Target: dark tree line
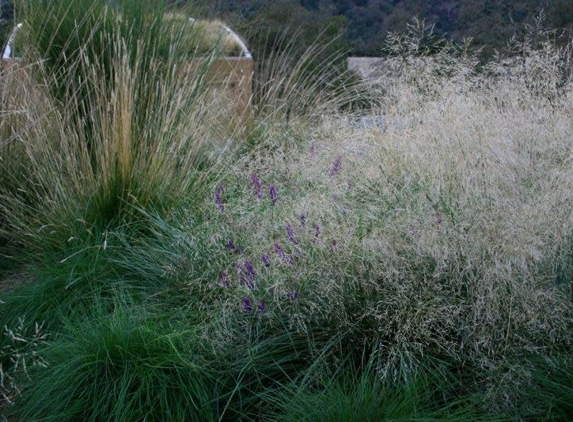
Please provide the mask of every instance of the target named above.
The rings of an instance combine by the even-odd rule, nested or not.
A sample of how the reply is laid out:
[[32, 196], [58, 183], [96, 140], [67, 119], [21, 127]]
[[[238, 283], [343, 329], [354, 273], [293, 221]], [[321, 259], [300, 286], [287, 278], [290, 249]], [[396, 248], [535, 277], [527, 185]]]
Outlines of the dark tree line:
[[[342, 36], [337, 42], [339, 47], [345, 47], [357, 55], [380, 55], [384, 40], [389, 31], [403, 32], [414, 15], [430, 23], [434, 23], [436, 34], [458, 41], [472, 37], [474, 46], [483, 48], [486, 55], [504, 46], [513, 34], [519, 34], [543, 11], [547, 28], [563, 30], [563, 39], [573, 36], [573, 0], [171, 0], [171, 3], [185, 4], [197, 8], [197, 14], [209, 17], [221, 17], [248, 36], [252, 44], [261, 44], [262, 33], [266, 37], [265, 44], [271, 44], [282, 34], [298, 31], [301, 44], [312, 42], [323, 30], [328, 32], [327, 37]], [[0, 0], [0, 36], [6, 33], [11, 16], [10, 7], [12, 0]]]
[[484, 48], [484, 54], [489, 54], [495, 49], [502, 48], [513, 34], [519, 35], [543, 11], [547, 29], [563, 29], [564, 38], [573, 36], [573, 0], [567, 0], [217, 0], [205, 2], [209, 13], [221, 16], [237, 26], [256, 26], [277, 30], [286, 28], [305, 27], [315, 31], [323, 28], [329, 24], [335, 23], [354, 54], [363, 55], [379, 55], [388, 31], [403, 32], [414, 15], [435, 25], [436, 34], [458, 41], [471, 37], [475, 46]]

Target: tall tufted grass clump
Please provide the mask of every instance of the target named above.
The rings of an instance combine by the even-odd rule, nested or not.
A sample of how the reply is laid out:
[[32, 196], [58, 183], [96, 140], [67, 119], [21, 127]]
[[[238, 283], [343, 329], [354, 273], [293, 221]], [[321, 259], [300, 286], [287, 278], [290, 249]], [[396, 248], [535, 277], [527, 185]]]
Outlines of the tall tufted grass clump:
[[[33, 247], [52, 242], [37, 231], [43, 227], [51, 227], [50, 233], [62, 233], [54, 242], [80, 236], [67, 223], [82, 221], [87, 230], [101, 233], [111, 226], [120, 226], [129, 219], [128, 203], [165, 211], [182, 195], [198, 189], [206, 173], [202, 171], [217, 153], [219, 135], [213, 123], [222, 112], [213, 107], [210, 112], [205, 75], [216, 53], [211, 54], [199, 64], [192, 65], [193, 52], [179, 47], [188, 41], [181, 30], [171, 28], [163, 20], [164, 6], [161, 1], [145, 7], [139, 2], [120, 1], [115, 8], [103, 1], [76, 0], [72, 2], [22, 2], [20, 8], [24, 26], [22, 33], [26, 37], [25, 66], [13, 66], [2, 82], [6, 95], [1, 96], [6, 111], [2, 121], [3, 138], [2, 145], [2, 229], [4, 242], [22, 243], [21, 230], [29, 234], [27, 245]], [[208, 149], [206, 139], [212, 139]]]
[[[0, 134], [0, 233], [2, 292], [0, 311], [2, 323], [14, 328], [22, 318], [26, 323], [21, 335], [31, 337], [35, 324], [40, 324], [51, 334], [58, 332], [66, 321], [77, 323], [86, 318], [105, 318], [119, 303], [132, 305], [166, 288], [161, 279], [146, 278], [117, 263], [119, 255], [129, 249], [134, 238], [149, 236], [149, 229], [136, 210], [142, 208], [166, 215], [181, 198], [190, 195], [201, 196], [204, 186], [227, 143], [228, 131], [218, 128], [218, 119], [225, 116], [226, 111], [211, 101], [211, 83], [204, 78], [218, 52], [216, 46], [205, 56], [189, 49], [189, 36], [179, 28], [163, 22], [164, 5], [159, 1], [144, 7], [141, 2], [118, 2], [114, 8], [106, 1], [77, 0], [72, 2], [20, 2], [16, 5], [23, 23], [22, 35], [25, 39], [22, 61], [3, 68], [0, 80], [1, 95]], [[11, 288], [4, 280], [5, 275], [20, 282], [21, 288]], [[0, 348], [10, 347], [9, 338], [0, 338]], [[14, 363], [3, 359], [4, 370], [11, 371]], [[15, 385], [27, 384], [25, 375]], [[200, 64], [193, 64], [193, 58], [200, 58]]]

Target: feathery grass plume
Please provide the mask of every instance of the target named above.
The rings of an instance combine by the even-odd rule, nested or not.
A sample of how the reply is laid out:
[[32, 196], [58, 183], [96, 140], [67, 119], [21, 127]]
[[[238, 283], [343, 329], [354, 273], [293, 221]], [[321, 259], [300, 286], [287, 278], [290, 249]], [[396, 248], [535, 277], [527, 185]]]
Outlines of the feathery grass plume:
[[[271, 48], [253, 45], [253, 51], [265, 51], [267, 55], [256, 58], [258, 72], [255, 81], [255, 95], [254, 102], [258, 115], [267, 118], [288, 120], [308, 113], [319, 117], [322, 113], [336, 111], [354, 100], [357, 94], [357, 82], [350, 79], [344, 67], [339, 64], [344, 63], [345, 51], [332, 50], [330, 46], [334, 41], [323, 42], [320, 34], [313, 43], [301, 52], [298, 51], [297, 32], [288, 34], [286, 30], [283, 36], [276, 38]], [[264, 42], [266, 37], [256, 37]]]
[[[43, 113], [51, 113], [44, 137], [51, 136], [59, 141], [38, 139], [28, 142], [31, 165], [42, 166], [36, 171], [44, 173], [37, 183], [53, 185], [55, 178], [66, 177], [60, 190], [75, 203], [82, 203], [90, 209], [84, 219], [105, 225], [124, 212], [125, 204], [136, 201], [139, 205], [166, 208], [180, 195], [200, 180], [199, 168], [206, 166], [205, 139], [211, 137], [206, 133], [216, 126], [208, 124], [217, 112], [207, 115], [204, 101], [207, 94], [206, 74], [215, 56], [211, 54], [197, 66], [190, 66], [189, 61], [197, 57], [181, 47], [184, 34], [169, 27], [163, 19], [164, 6], [162, 1], [153, 1], [148, 5], [126, 0], [113, 7], [100, 0], [76, 0], [69, 2], [24, 2], [22, 7], [27, 43], [27, 61], [41, 60], [41, 65], [29, 67], [50, 89], [53, 100]], [[47, 164], [39, 155], [57, 160], [53, 165]], [[55, 166], [56, 174], [46, 173]]]
[[[557, 100], [559, 108], [523, 89], [537, 77], [499, 72], [494, 80], [475, 71], [475, 58], [444, 51], [436, 58], [404, 57], [401, 71], [393, 76], [390, 100], [373, 113], [385, 116], [384, 126], [356, 125], [353, 117], [325, 117], [298, 147], [286, 146], [253, 152], [229, 169], [236, 176], [238, 186], [255, 171], [267, 180], [281, 181], [281, 207], [270, 210], [253, 209], [246, 198], [231, 217], [231, 230], [241, 234], [245, 247], [262, 253], [273, 244], [277, 263], [285, 264], [286, 247], [277, 241], [284, 235], [284, 223], [301, 209], [308, 213], [308, 230], [297, 231], [297, 265], [277, 265], [270, 269], [268, 289], [278, 298], [270, 306], [294, 312], [291, 323], [302, 330], [317, 326], [352, 330], [354, 344], [370, 342], [377, 337], [377, 371], [382, 379], [398, 383], [411, 379], [418, 365], [429, 355], [447, 360], [464, 380], [463, 394], [479, 393], [491, 414], [502, 415], [525, 409], [522, 392], [530, 357], [523, 358], [523, 349], [539, 356], [564, 353], [569, 359], [573, 310], [570, 296], [572, 211], [565, 205], [571, 196], [572, 173], [567, 165], [572, 150], [568, 135], [573, 129], [570, 110], [573, 99], [571, 85], [566, 85]], [[354, 182], [352, 189], [333, 183], [325, 176], [339, 156], [344, 156], [344, 175]], [[300, 298], [293, 307], [287, 292], [299, 292]], [[311, 141], [321, 153], [312, 158], [308, 152]], [[512, 370], [503, 362], [518, 362]], [[566, 51], [555, 51], [555, 55], [565, 57]]]
[[[165, 212], [182, 197], [193, 192], [199, 197], [204, 181], [218, 159], [216, 150], [208, 151], [206, 140], [214, 137], [212, 118], [217, 115], [216, 109], [203, 101], [209, 87], [204, 78], [214, 55], [202, 61], [201, 66], [188, 66], [186, 61], [194, 56], [179, 51], [180, 35], [161, 23], [161, 10], [154, 7], [143, 10], [140, 5], [131, 9], [124, 2], [119, 10], [92, 0], [83, 2], [76, 0], [69, 4], [62, 2], [26, 2], [23, 9], [28, 45], [26, 64], [37, 58], [43, 60], [12, 71], [9, 80], [2, 79], [3, 89], [11, 95], [2, 96], [3, 106], [21, 111], [3, 115], [0, 124], [3, 136], [0, 158], [2, 179], [0, 208], [2, 237], [5, 244], [26, 246], [31, 251], [41, 251], [47, 243], [67, 250], [66, 239], [97, 236], [111, 226], [121, 226], [131, 218], [133, 204]], [[160, 43], [167, 43], [171, 48], [160, 50]], [[160, 29], [161, 40], [154, 39]]]
[[307, 131], [309, 122], [318, 120], [325, 114], [335, 114], [370, 96], [360, 81], [349, 74], [346, 68], [346, 51], [337, 47], [336, 39], [326, 40], [323, 32], [313, 40], [312, 44], [301, 50], [300, 43], [297, 39], [300, 35], [298, 31], [284, 31], [282, 36], [271, 38], [259, 35], [253, 36], [261, 45], [256, 44], [252, 46], [256, 68], [253, 83], [253, 119], [247, 131], [247, 143], [256, 145], [267, 142], [286, 144], [293, 144]]

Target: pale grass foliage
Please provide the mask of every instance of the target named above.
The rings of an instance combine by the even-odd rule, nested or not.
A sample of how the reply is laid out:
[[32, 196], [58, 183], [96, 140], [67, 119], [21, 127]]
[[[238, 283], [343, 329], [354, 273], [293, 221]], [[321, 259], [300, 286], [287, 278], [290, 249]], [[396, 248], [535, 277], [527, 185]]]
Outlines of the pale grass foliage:
[[[362, 329], [372, 339], [378, 339], [379, 370], [384, 376], [411, 377], [424, 355], [446, 355], [478, 372], [476, 381], [499, 406], [510, 405], [529, 376], [528, 369], [510, 362], [521, 355], [545, 356], [570, 347], [572, 322], [571, 291], [572, 209], [573, 91], [562, 66], [568, 52], [553, 49], [530, 51], [517, 68], [491, 76], [469, 70], [473, 60], [450, 60], [447, 68], [419, 68], [416, 61], [404, 64], [403, 72], [396, 75], [380, 110], [374, 110], [373, 121], [380, 124], [367, 126], [350, 117], [324, 117], [319, 125], [300, 136], [306, 140], [297, 146], [262, 147], [231, 170], [233, 201], [225, 206], [223, 227], [231, 232], [215, 239], [216, 243], [238, 235], [254, 260], [280, 240], [298, 262], [284, 271], [278, 262], [264, 283], [274, 302], [269, 308], [284, 312], [285, 294], [302, 279], [305, 286], [292, 322], [301, 331], [317, 323], [336, 326], [340, 331]], [[248, 177], [257, 172], [265, 186], [275, 183], [280, 201], [270, 208], [267, 191], [261, 205], [254, 197]], [[290, 246], [285, 233], [285, 223], [292, 222], [300, 242]], [[538, 74], [531, 69], [545, 63], [545, 84], [539, 89]], [[312, 224], [319, 223], [322, 230], [319, 241], [313, 239]], [[308, 227], [302, 228], [296, 218], [305, 212]], [[338, 156], [342, 161], [337, 175], [331, 173]]]

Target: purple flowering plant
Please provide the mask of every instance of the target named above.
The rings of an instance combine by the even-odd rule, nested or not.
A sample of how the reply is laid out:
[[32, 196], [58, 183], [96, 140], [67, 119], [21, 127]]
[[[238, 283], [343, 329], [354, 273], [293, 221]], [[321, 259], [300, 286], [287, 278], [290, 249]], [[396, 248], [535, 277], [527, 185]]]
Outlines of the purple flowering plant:
[[292, 292], [287, 292], [287, 298], [292, 301], [293, 301], [299, 298], [299, 293], [295, 291], [290, 291]]
[[226, 243], [225, 247], [238, 255], [242, 253], [241, 252], [240, 248], [237, 247], [232, 240], [230, 240]]
[[286, 227], [286, 231], [289, 239], [291, 243], [295, 244], [299, 243], [296, 240], [293, 227], [292, 226], [290, 223], [287, 223]]
[[266, 314], [267, 312], [268, 311], [266, 306], [264, 300], [260, 300], [257, 307], [260, 314]]
[[214, 196], [214, 200], [215, 204], [220, 211], [223, 212], [224, 210], [224, 206], [221, 195], [220, 191], [216, 190]]
[[269, 187], [269, 195], [273, 203], [273, 205], [276, 205], [278, 199], [277, 196], [277, 192], [276, 188], [274, 184], [271, 184]]
[[342, 157], [341, 156], [337, 156], [330, 171], [330, 176], [335, 176], [339, 173], [342, 161]]
[[259, 199], [263, 198], [262, 197], [262, 193], [261, 189], [262, 189], [260, 180], [257, 174], [253, 173], [251, 176], [251, 180], [254, 190], [255, 196]]
[[274, 243], [274, 248], [276, 255], [280, 258], [285, 262], [292, 265], [293, 263], [293, 259], [289, 254], [285, 253], [282, 247], [279, 243]]
[[255, 277], [256, 277], [255, 273], [254, 268], [250, 260], [246, 259], [244, 265], [246, 272], [246, 274], [248, 278], [250, 281], [254, 281]]
[[242, 300], [243, 313], [251, 313], [253, 309], [251, 300], [249, 297], [244, 297]]
[[321, 229], [320, 225], [316, 224], [314, 225], [315, 235], [315, 239], [317, 239], [319, 238], [321, 233]]

